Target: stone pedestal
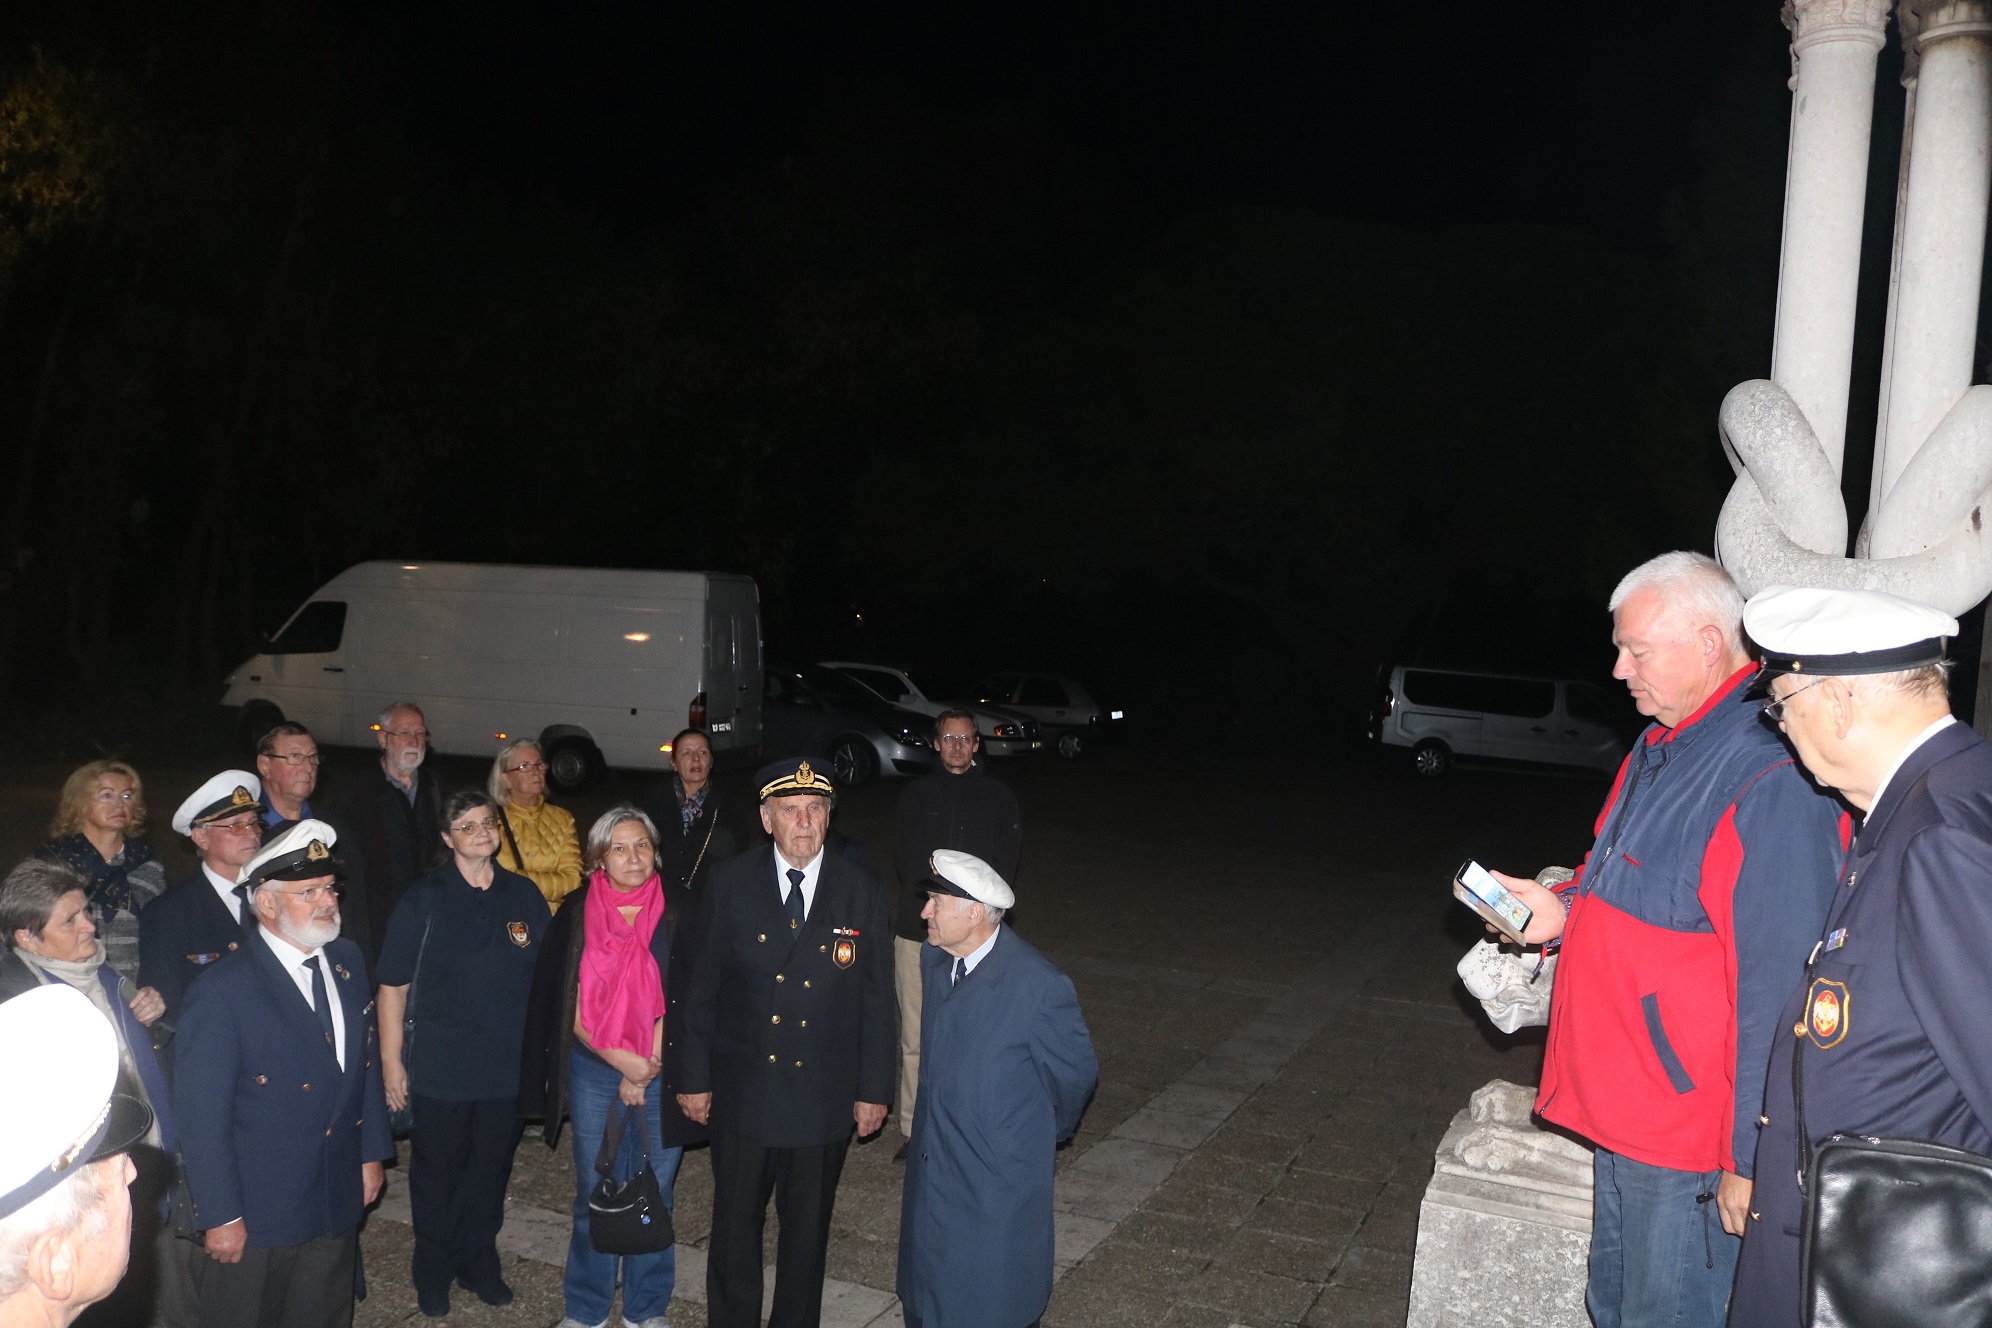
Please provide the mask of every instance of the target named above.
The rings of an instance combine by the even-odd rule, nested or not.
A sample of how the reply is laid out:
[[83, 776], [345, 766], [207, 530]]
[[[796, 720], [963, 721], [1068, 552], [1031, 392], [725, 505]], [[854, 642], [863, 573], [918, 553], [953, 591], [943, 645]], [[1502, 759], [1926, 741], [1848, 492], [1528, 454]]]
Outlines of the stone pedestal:
[[1469, 1107], [1457, 1114], [1436, 1153], [1434, 1173], [1421, 1206], [1407, 1328], [1590, 1328], [1584, 1302], [1592, 1207], [1591, 1151], [1569, 1139], [1538, 1129], [1530, 1120], [1534, 1091], [1497, 1079], [1474, 1093]]

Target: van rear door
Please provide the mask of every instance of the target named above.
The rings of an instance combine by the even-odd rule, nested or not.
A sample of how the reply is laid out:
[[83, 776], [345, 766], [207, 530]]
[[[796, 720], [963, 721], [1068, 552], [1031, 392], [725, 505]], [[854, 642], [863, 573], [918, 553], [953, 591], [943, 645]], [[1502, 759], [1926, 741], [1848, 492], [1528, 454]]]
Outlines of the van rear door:
[[760, 742], [762, 731], [762, 688], [761, 647], [757, 591], [751, 579], [713, 576], [708, 585], [704, 682], [707, 698], [707, 727], [714, 750], [750, 747]]

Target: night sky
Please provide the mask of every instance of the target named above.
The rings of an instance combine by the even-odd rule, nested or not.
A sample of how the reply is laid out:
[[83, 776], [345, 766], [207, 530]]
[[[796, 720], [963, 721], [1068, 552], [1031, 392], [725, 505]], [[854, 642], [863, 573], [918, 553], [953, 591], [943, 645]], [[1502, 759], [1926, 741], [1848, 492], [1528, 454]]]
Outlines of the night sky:
[[[1198, 694], [1208, 724], [1241, 731], [1300, 689], [1330, 729], [1356, 726], [1377, 665], [1400, 659], [1595, 673], [1605, 666], [1603, 596], [1627, 566], [1666, 547], [1707, 547], [1728, 476], [1712, 426], [1724, 390], [1766, 370], [1777, 257], [1789, 61], [1774, 2], [1596, 6], [674, 6], [627, 3], [227, 3], [184, 12], [119, 0], [13, 6], [0, 22], [0, 432], [18, 440], [0, 536], [0, 704], [61, 705], [136, 681], [197, 699], [331, 573], [371, 557], [732, 569], [757, 577], [772, 658], [878, 657], [968, 674], [1017, 665], [1081, 674], [1133, 699]], [[1875, 178], [1893, 178], [1883, 95]]]

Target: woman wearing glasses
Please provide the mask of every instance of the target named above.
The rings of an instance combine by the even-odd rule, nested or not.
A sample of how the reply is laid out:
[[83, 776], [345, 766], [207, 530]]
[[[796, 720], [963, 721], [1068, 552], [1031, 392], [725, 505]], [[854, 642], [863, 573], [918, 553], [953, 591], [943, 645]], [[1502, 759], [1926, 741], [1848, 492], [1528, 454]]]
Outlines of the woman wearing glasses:
[[509, 742], [499, 749], [488, 778], [487, 789], [499, 813], [501, 842], [498, 864], [530, 879], [553, 909], [580, 884], [582, 859], [575, 820], [569, 811], [544, 800], [547, 764], [537, 741], [522, 739]]
[[51, 840], [36, 856], [62, 862], [79, 872], [87, 883], [87, 896], [103, 959], [120, 977], [136, 983], [139, 965], [139, 909], [166, 890], [165, 871], [143, 837], [147, 812], [138, 772], [123, 762], [100, 759], [77, 768], [65, 781], [51, 826]]
[[[432, 1318], [447, 1315], [452, 1280], [489, 1305], [509, 1305], [513, 1294], [502, 1278], [495, 1240], [503, 1221], [505, 1193], [519, 1131], [520, 1055], [528, 1001], [539, 950], [550, 923], [549, 907], [531, 881], [494, 863], [502, 837], [497, 803], [483, 791], [465, 791], [445, 802], [442, 838], [451, 859], [413, 884], [392, 913], [378, 966], [380, 1044], [387, 1101], [397, 1111], [414, 1106], [409, 1186], [414, 1233], [413, 1278], [421, 1311]], [[404, 1056], [404, 1024], [412, 1003], [413, 1047]]]

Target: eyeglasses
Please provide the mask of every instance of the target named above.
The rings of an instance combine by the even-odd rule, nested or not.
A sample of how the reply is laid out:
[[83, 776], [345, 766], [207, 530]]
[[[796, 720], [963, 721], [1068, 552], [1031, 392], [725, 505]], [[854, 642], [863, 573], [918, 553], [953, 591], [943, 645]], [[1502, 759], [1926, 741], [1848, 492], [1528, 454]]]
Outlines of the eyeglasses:
[[500, 827], [495, 819], [488, 818], [480, 820], [461, 822], [451, 827], [452, 833], [467, 834], [483, 832], [494, 832]]
[[128, 804], [134, 802], [135, 794], [133, 790], [118, 790], [110, 788], [100, 788], [93, 796], [93, 801], [100, 804], [108, 804], [120, 802]]
[[430, 731], [425, 728], [412, 731], [403, 731], [387, 729], [382, 731], [401, 738], [425, 742], [431, 737]]
[[946, 745], [967, 746], [973, 745], [978, 739], [978, 735], [974, 734], [965, 735], [951, 733], [940, 736], [937, 740], [940, 744]]
[[307, 888], [303, 890], [276, 890], [277, 893], [302, 900], [309, 904], [315, 905], [330, 897], [337, 897], [338, 887], [321, 885]]
[[1782, 725], [1785, 719], [1785, 707], [1799, 694], [1826, 681], [1826, 678], [1819, 678], [1797, 689], [1780, 699], [1768, 701], [1763, 708], [1763, 712], [1773, 723]]
[[524, 762], [505, 768], [505, 773], [522, 774], [544, 772], [547, 768], [547, 763], [544, 759]]
[[246, 834], [253, 831], [260, 836], [262, 825], [259, 815], [250, 815], [226, 820], [210, 822], [204, 827], [210, 831], [225, 831], [232, 834]]
[[293, 768], [307, 766], [315, 768], [321, 764], [321, 756], [316, 751], [309, 753], [269, 753], [265, 754], [268, 759], [285, 763]]

